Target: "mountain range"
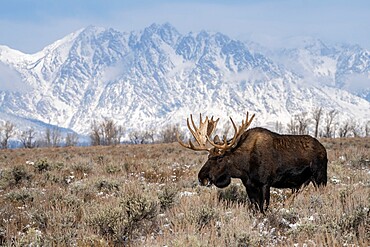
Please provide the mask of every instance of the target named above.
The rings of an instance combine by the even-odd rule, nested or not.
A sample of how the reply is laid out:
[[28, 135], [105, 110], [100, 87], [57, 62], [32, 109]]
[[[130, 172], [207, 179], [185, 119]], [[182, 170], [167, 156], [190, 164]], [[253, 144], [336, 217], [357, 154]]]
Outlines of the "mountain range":
[[203, 31], [195, 33], [181, 34], [169, 23], [153, 24], [143, 30], [122, 32], [109, 28], [90, 26], [70, 34], [34, 54], [26, 54], [5, 46], [0, 46], [0, 119], [15, 122], [18, 128], [56, 126], [83, 134], [89, 134], [92, 122], [110, 118], [125, 128], [126, 132], [149, 129], [158, 131], [168, 125], [179, 125], [186, 127], [185, 120], [190, 113], [197, 114], [201, 113], [221, 117], [221, 124], [225, 124], [230, 115], [239, 122], [247, 111], [256, 113], [255, 125], [272, 127], [277, 122], [288, 123], [293, 116], [305, 112], [310, 113], [320, 106], [325, 111], [337, 110], [339, 121], [353, 120], [363, 123], [370, 120], [370, 52], [356, 45], [343, 44], [329, 45], [318, 39], [310, 38], [291, 40], [289, 45], [283, 49], [271, 50], [249, 41], [235, 40], [221, 33]]

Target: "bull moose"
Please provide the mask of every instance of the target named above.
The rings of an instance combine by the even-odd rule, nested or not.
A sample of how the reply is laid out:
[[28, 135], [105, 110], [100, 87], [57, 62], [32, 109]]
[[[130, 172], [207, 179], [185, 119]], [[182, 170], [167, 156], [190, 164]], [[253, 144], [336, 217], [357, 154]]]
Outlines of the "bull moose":
[[[247, 130], [251, 123], [255, 115], [253, 114], [249, 119], [247, 112], [245, 121], [237, 128], [232, 118], [230, 117], [231, 122], [235, 131], [234, 136], [229, 140], [225, 135], [221, 141], [217, 134], [212, 141], [211, 137], [219, 120], [214, 120], [207, 117], [203, 123], [201, 114], [199, 128], [194, 123], [192, 115], [190, 116], [192, 128], [188, 117], [187, 125], [197, 144], [194, 144], [190, 139], [188, 143], [184, 143], [177, 134], [178, 141], [183, 147], [198, 151], [209, 151], [208, 159], [199, 172], [198, 177], [200, 185], [209, 186], [213, 184], [221, 189], [231, 184], [231, 178], [240, 178], [246, 189], [247, 193], [251, 203], [253, 204], [263, 213], [268, 207], [270, 199], [270, 187], [281, 188], [290, 188], [294, 193], [311, 182], [316, 186], [325, 186], [327, 182], [327, 152], [323, 145], [316, 139], [308, 135], [281, 135], [264, 128], [258, 127]], [[263, 207], [266, 202], [266, 208]]]

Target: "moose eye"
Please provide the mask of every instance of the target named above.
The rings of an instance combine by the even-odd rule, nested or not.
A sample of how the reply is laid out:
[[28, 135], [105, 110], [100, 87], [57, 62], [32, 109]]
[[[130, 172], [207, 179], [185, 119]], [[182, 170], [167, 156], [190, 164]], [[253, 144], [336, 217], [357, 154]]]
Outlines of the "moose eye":
[[221, 156], [219, 157], [217, 157], [217, 162], [220, 163], [223, 161], [223, 157]]

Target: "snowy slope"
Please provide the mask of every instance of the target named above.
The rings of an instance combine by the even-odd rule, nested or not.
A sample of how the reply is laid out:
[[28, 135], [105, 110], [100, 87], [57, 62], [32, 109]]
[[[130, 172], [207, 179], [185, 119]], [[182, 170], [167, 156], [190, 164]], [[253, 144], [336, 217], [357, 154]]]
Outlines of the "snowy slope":
[[275, 51], [273, 57], [275, 62], [283, 64], [288, 69], [305, 78], [305, 80], [318, 85], [324, 85], [333, 86], [350, 92], [370, 101], [370, 52], [362, 48], [357, 45], [341, 44], [330, 46], [318, 39], [303, 37], [299, 37], [286, 42], [290, 44], [287, 48]]
[[202, 113], [219, 116], [226, 122], [228, 115], [240, 121], [246, 111], [257, 113], [256, 125], [273, 126], [276, 121], [287, 123], [293, 115], [305, 112], [312, 112], [315, 107], [321, 106], [328, 111], [334, 109], [340, 112], [341, 119], [355, 118], [363, 122], [370, 119], [370, 102], [345, 90], [352, 86], [348, 80], [338, 80], [354, 74], [368, 78], [369, 66], [368, 52], [363, 51], [351, 54], [350, 49], [337, 53], [335, 49], [328, 48], [325, 53], [314, 44], [308, 48], [285, 51], [280, 64], [259, 53], [251, 51], [246, 43], [232, 39], [220, 33], [201, 32], [182, 35], [170, 24], [159, 25], [154, 24], [141, 31], [127, 33], [91, 26], [73, 33], [47, 47], [35, 54], [25, 54], [0, 45], [0, 70], [13, 75], [6, 78], [0, 76], [0, 109], [3, 118], [6, 114], [24, 119], [34, 119], [45, 123], [71, 129], [80, 133], [89, 133], [91, 121], [109, 118], [124, 126], [127, 131], [151, 129], [158, 130], [168, 124], [184, 124], [184, 119], [191, 113]]

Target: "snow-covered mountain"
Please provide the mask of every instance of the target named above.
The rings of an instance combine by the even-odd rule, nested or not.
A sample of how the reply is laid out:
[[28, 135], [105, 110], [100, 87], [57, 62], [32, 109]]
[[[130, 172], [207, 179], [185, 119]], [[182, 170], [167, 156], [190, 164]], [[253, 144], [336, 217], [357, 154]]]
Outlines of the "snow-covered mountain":
[[73, 130], [79, 133], [89, 133], [92, 120], [112, 119], [125, 127], [126, 131], [152, 129], [158, 130], [168, 124], [184, 124], [184, 119], [191, 113], [202, 113], [219, 116], [227, 122], [227, 116], [232, 116], [239, 121], [247, 111], [256, 113], [256, 124], [264, 126], [273, 125], [277, 121], [287, 123], [293, 115], [305, 112], [312, 112], [315, 107], [321, 106], [327, 110], [337, 109], [342, 119], [353, 118], [363, 122], [370, 119], [369, 85], [370, 58], [369, 52], [357, 46], [329, 47], [314, 40], [302, 47], [279, 51], [280, 60], [276, 60], [276, 56], [268, 57], [258, 52], [253, 52], [245, 42], [234, 40], [220, 33], [205, 32], [181, 34], [170, 24], [158, 25], [154, 24], [141, 31], [127, 33], [92, 26], [79, 30], [52, 44], [35, 54], [24, 54], [5, 46], [0, 46], [0, 112], [2, 117], [8, 115], [15, 118], [35, 120]]
[[290, 70], [304, 77], [305, 81], [309, 81], [317, 85], [327, 85], [343, 89], [370, 101], [370, 52], [362, 48], [357, 45], [341, 44], [330, 46], [326, 44], [321, 40], [308, 37], [293, 38], [287, 42], [289, 47], [277, 51], [271, 56], [275, 62], [281, 63]]

